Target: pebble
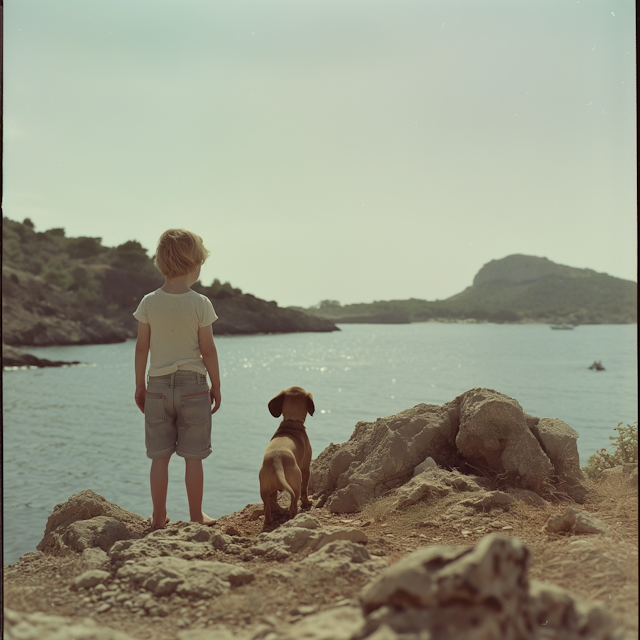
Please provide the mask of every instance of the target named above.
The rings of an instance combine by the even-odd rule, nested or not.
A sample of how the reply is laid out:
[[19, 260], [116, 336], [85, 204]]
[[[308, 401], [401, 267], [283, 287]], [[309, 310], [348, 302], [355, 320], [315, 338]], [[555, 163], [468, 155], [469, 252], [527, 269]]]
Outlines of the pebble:
[[102, 603], [96, 610], [96, 613], [103, 613], [111, 609], [111, 604], [104, 602], [106, 603]]

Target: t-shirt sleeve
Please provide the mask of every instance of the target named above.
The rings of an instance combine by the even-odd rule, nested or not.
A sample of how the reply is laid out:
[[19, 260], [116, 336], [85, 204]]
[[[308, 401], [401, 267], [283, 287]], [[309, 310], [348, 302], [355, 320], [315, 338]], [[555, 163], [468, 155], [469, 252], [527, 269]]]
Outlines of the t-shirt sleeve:
[[148, 325], [149, 321], [146, 306], [146, 297], [144, 297], [139, 304], [137, 309], [133, 314], [134, 318], [140, 322], [147, 323]]
[[206, 296], [202, 296], [202, 303], [200, 316], [199, 321], [199, 327], [205, 327], [210, 325], [218, 319], [218, 317], [214, 309], [210, 300]]

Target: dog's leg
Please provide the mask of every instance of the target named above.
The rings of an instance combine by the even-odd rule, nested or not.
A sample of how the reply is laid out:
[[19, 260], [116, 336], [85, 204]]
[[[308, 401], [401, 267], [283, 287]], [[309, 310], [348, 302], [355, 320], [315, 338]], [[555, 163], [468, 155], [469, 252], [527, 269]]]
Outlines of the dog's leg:
[[288, 474], [290, 474], [288, 478], [290, 488], [289, 492], [291, 496], [291, 502], [289, 511], [290, 515], [290, 518], [294, 518], [298, 512], [298, 501], [300, 498], [300, 489], [302, 480], [302, 476], [298, 466], [294, 465], [288, 469]]
[[310, 470], [308, 469], [304, 470], [304, 468], [301, 473], [301, 501], [302, 505], [309, 508], [312, 504], [311, 500], [308, 497], [308, 484], [310, 476]]
[[271, 510], [271, 498], [270, 493], [261, 491], [261, 498], [263, 502], [264, 506], [264, 524], [271, 524], [273, 520]]

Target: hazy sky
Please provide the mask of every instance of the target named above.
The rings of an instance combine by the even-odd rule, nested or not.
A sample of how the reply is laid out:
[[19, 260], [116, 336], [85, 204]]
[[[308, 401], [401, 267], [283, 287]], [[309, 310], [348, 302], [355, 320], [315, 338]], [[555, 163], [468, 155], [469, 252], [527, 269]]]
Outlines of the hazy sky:
[[442, 300], [466, 288], [484, 263], [515, 253], [543, 256], [560, 263], [636, 280], [636, 145], [635, 4], [630, 0], [108, 0], [6, 0], [4, 42], [4, 214], [13, 219], [31, 218], [38, 230], [64, 226], [69, 236], [99, 236], [110, 247], [135, 238], [152, 253], [159, 234], [169, 227], [186, 227], [202, 235], [213, 254], [201, 272], [204, 285], [215, 277], [282, 305], [310, 305], [328, 297], [343, 303], [413, 297]]

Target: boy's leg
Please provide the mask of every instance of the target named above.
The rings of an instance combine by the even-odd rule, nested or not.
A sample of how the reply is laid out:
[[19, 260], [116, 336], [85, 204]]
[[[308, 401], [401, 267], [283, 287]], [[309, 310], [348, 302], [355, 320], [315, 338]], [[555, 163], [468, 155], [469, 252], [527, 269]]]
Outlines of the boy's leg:
[[203, 473], [202, 460], [185, 458], [185, 482], [187, 493], [191, 521], [210, 526], [215, 524], [216, 520], [211, 518], [202, 511], [203, 485]]
[[153, 515], [151, 521], [152, 528], [162, 528], [167, 523], [166, 502], [168, 483], [168, 467], [171, 455], [164, 458], [152, 460], [150, 475], [151, 496], [153, 505]]

